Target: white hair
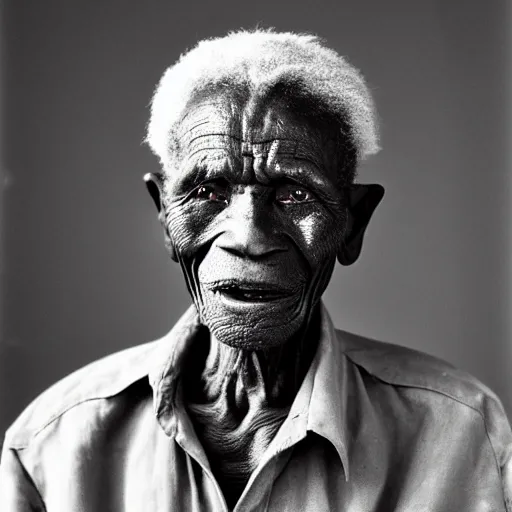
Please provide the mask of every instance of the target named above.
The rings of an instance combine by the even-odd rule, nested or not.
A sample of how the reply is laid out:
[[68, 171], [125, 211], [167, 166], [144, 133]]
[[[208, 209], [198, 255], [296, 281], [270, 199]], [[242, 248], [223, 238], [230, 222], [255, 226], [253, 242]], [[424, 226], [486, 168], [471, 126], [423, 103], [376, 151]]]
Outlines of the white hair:
[[328, 48], [315, 36], [288, 32], [282, 33], [260, 29], [253, 31], [240, 31], [231, 33], [224, 37], [202, 40], [191, 50], [183, 54], [175, 64], [166, 70], [156, 88], [151, 105], [151, 113], [145, 140], [165, 168], [169, 167], [177, 151], [176, 130], [189, 102], [196, 94], [215, 86], [234, 88], [244, 87], [252, 92], [270, 91], [276, 85], [289, 83], [300, 84], [300, 88], [315, 103], [322, 105], [325, 110], [336, 118], [345, 120], [350, 129], [351, 140], [359, 160], [378, 152], [378, 129], [373, 100], [360, 72], [334, 51]]

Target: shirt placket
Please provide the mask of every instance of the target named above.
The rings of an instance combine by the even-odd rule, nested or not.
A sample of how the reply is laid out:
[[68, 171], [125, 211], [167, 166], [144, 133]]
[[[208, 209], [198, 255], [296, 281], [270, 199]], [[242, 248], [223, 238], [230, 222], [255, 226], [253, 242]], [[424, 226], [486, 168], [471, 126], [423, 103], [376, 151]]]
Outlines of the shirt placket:
[[[221, 512], [229, 512], [223, 493], [212, 471], [205, 452], [196, 435], [191, 422], [187, 415], [182, 411], [176, 412], [177, 420], [177, 431], [175, 437], [176, 443], [182, 448], [186, 455], [190, 457], [198, 464], [213, 486], [216, 496], [208, 496], [215, 508], [213, 510]], [[198, 487], [197, 482], [193, 482], [194, 486]]]
[[305, 438], [307, 433], [307, 410], [286, 419], [268, 448], [264, 456], [262, 461], [250, 478], [245, 489], [232, 512], [266, 512], [275, 481], [287, 463], [292, 453], [292, 447]]

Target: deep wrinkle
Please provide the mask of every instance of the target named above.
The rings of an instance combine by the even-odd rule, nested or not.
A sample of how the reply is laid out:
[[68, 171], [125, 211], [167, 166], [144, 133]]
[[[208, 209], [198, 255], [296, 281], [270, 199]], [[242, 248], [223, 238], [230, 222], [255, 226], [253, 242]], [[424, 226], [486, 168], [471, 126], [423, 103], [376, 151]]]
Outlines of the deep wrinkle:
[[[271, 186], [284, 181], [294, 182], [309, 189], [326, 203], [333, 206], [339, 203], [341, 193], [329, 178], [321, 173], [317, 165], [310, 160], [293, 156], [287, 151], [280, 152], [279, 149], [274, 153], [272, 165], [265, 167], [264, 171], [252, 171], [240, 172], [239, 166], [233, 165], [238, 159], [229, 152], [235, 145], [225, 141], [225, 147], [221, 148], [220, 142], [216, 147], [198, 150], [188, 157], [178, 175], [173, 181], [172, 187], [176, 195], [186, 195], [202, 184], [220, 179], [224, 179], [235, 185], [243, 185], [257, 182]], [[204, 156], [204, 151], [215, 152], [214, 156], [209, 155], [207, 160]], [[231, 135], [223, 135], [222, 139], [231, 139]], [[282, 142], [284, 139], [276, 139], [272, 142]], [[268, 152], [262, 154], [262, 158], [267, 158]]]
[[244, 104], [236, 106], [233, 102], [220, 98], [214, 101], [204, 99], [191, 107], [182, 124], [179, 138], [180, 152], [180, 163], [177, 169], [171, 171], [169, 178], [176, 192], [184, 193], [203, 182], [219, 178], [219, 174], [233, 183], [247, 183], [254, 178], [254, 173], [263, 168], [266, 174], [275, 179], [288, 178], [310, 187], [317, 192], [330, 191], [332, 202], [339, 201], [338, 174], [340, 141], [330, 133], [328, 122], [319, 127], [277, 100], [273, 100], [269, 103], [262, 102], [259, 107]]

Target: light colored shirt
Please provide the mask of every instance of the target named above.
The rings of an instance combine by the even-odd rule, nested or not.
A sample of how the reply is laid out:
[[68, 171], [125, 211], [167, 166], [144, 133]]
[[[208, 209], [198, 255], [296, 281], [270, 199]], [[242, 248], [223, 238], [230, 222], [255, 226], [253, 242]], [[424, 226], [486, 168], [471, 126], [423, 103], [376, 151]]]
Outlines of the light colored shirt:
[[[454, 512], [512, 511], [512, 433], [499, 399], [475, 379], [432, 357], [394, 345], [382, 343], [334, 329], [328, 314], [323, 308], [321, 335], [317, 352], [288, 415], [247, 484], [234, 510], [241, 511]], [[77, 371], [42, 394], [26, 409], [6, 434], [0, 467], [0, 510], [4, 512], [40, 511], [55, 512], [227, 511], [225, 501], [183, 405], [179, 374], [186, 371], [181, 361], [193, 349], [199, 322], [193, 306], [163, 339], [115, 354]]]

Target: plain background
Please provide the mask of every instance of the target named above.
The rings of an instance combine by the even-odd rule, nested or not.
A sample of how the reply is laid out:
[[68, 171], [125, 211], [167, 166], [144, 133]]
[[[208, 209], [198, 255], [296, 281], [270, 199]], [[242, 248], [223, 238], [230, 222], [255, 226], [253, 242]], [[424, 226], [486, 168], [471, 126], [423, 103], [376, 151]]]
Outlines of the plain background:
[[369, 229], [360, 261], [353, 267], [338, 268], [324, 299], [338, 327], [435, 354], [470, 372], [494, 389], [512, 413], [511, 263], [511, 153], [509, 143], [510, 98], [508, 1], [435, 0], [259, 1], [164, 2], [115, 0], [43, 1], [6, 0], [2, 5], [2, 126], [0, 178], [1, 259], [0, 434], [29, 401], [49, 385], [84, 364], [112, 352], [156, 338], [168, 331], [190, 302], [178, 268], [166, 256], [156, 213], [142, 182], [142, 174], [159, 169], [156, 160], [141, 143], [148, 114], [148, 102], [161, 73], [200, 38], [222, 35], [238, 27], [274, 26], [278, 29], [317, 33], [364, 72], [374, 93], [382, 123], [382, 152], [360, 168], [360, 182], [381, 182], [388, 191]]

